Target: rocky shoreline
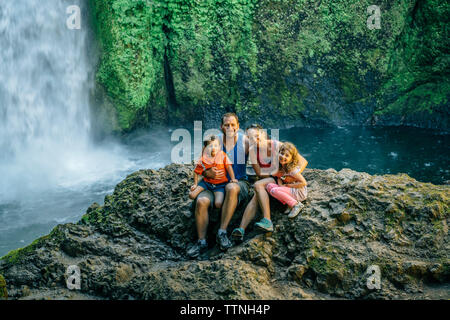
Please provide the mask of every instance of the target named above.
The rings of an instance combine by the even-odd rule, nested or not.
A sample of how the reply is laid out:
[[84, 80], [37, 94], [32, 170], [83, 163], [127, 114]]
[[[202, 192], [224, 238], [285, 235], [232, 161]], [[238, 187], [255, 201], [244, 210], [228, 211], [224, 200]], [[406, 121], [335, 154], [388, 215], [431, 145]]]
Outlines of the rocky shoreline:
[[[159, 170], [140, 170], [130, 175], [116, 186], [113, 194], [105, 196], [105, 205], [92, 204], [79, 222], [56, 226], [49, 235], [39, 238], [28, 247], [10, 252], [0, 260], [0, 296], [17, 299], [331, 299], [450, 299], [450, 245], [448, 231], [450, 196], [450, 186], [418, 182], [404, 174], [375, 176], [346, 169], [340, 171], [307, 169], [304, 174], [310, 185], [305, 210], [293, 221], [282, 214], [282, 206], [273, 202], [275, 232], [271, 234], [259, 234], [250, 226], [244, 242], [223, 253], [214, 246], [214, 234], [220, 212], [214, 211], [210, 214], [210, 250], [203, 260], [189, 260], [185, 254], [187, 246], [194, 240], [195, 227], [187, 192], [191, 179], [192, 166], [172, 164]], [[81, 290], [67, 290], [67, 267], [77, 265], [81, 272]], [[367, 286], [371, 265], [380, 269], [380, 289]], [[230, 227], [230, 231], [241, 217], [243, 208], [238, 208]]]

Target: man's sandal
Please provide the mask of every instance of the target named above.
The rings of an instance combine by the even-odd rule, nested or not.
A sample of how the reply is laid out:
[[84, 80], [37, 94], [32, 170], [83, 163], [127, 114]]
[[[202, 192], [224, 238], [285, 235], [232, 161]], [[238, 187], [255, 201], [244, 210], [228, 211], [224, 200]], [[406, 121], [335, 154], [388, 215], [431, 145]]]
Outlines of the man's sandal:
[[244, 237], [245, 231], [243, 228], [235, 228], [232, 232], [231, 236], [233, 237], [231, 238], [237, 242], [242, 242]]

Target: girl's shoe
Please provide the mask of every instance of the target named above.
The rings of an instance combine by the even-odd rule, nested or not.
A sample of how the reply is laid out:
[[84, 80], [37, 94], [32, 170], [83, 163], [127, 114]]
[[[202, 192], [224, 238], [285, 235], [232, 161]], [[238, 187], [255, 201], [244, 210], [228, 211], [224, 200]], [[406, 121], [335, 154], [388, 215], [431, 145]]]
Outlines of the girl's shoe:
[[291, 211], [288, 215], [288, 218], [295, 218], [300, 212], [304, 207], [304, 205], [300, 202], [298, 202], [297, 205], [294, 206]]
[[267, 232], [273, 232], [273, 223], [269, 220], [265, 218], [264, 218], [259, 221], [260, 222], [255, 223], [255, 226], [262, 230], [266, 231]]
[[232, 232], [231, 236], [233, 237], [231, 238], [237, 242], [242, 242], [244, 237], [245, 230], [242, 228], [235, 228]]
[[291, 212], [292, 208], [291, 209], [288, 205], [286, 209], [284, 212], [284, 214], [289, 214]]

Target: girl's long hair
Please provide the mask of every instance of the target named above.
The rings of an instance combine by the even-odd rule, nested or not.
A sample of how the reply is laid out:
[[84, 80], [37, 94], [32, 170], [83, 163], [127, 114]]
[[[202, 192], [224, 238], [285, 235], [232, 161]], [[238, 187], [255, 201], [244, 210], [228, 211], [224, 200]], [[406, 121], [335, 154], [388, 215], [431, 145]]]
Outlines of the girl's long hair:
[[292, 155], [291, 161], [288, 163], [284, 165], [282, 165], [282, 168], [285, 173], [288, 173], [292, 171], [299, 164], [301, 159], [298, 151], [294, 144], [289, 142], [283, 142], [280, 148], [279, 152], [281, 153], [286, 150], [287, 151]]

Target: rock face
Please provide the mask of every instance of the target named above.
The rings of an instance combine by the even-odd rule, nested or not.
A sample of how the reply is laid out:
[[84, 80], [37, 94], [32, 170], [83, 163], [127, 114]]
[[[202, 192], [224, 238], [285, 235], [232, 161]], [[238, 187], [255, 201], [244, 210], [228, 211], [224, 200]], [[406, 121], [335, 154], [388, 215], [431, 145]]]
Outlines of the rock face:
[[[218, 251], [214, 244], [214, 233], [217, 229], [218, 211], [210, 212], [209, 251], [202, 260], [189, 260], [185, 254], [188, 245], [195, 240], [195, 227], [188, 197], [188, 188], [192, 180], [192, 166], [173, 164], [159, 170], [140, 170], [130, 175], [116, 186], [113, 194], [106, 196], [104, 207], [94, 203], [78, 223], [59, 225], [48, 235], [37, 240], [28, 247], [11, 252], [0, 260], [0, 274], [5, 278], [9, 299], [274, 299], [367, 298], [371, 299], [450, 298], [449, 239], [448, 231], [450, 196], [450, 187], [421, 183], [405, 175], [374, 176], [345, 169], [341, 171], [306, 169], [304, 174], [309, 184], [309, 194], [304, 211], [292, 221], [288, 219], [281, 204], [273, 202], [272, 213], [275, 229], [272, 234], [258, 234], [250, 225], [243, 243], [236, 245], [225, 253]], [[68, 290], [66, 281], [72, 275], [65, 273], [70, 265], [79, 266], [81, 274], [80, 290]], [[241, 206], [234, 216], [229, 231], [238, 223], [243, 211]], [[3, 289], [0, 276], [0, 294]]]
[[[449, 130], [449, 108], [450, 84], [448, 76], [449, 56], [448, 20], [450, 9], [448, 2], [439, 0], [380, 0], [376, 2], [379, 10], [370, 9], [374, 3], [368, 0], [283, 0], [228, 0], [218, 1], [162, 0], [145, 1], [129, 0], [88, 0], [101, 50], [101, 59], [97, 74], [96, 111], [109, 131], [127, 131], [150, 124], [181, 125], [202, 119], [207, 127], [217, 127], [221, 120], [216, 115], [229, 111], [237, 112], [243, 123], [259, 122], [266, 127], [344, 125], [406, 125]], [[378, 15], [380, 24], [376, 25]]]

